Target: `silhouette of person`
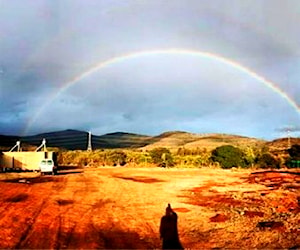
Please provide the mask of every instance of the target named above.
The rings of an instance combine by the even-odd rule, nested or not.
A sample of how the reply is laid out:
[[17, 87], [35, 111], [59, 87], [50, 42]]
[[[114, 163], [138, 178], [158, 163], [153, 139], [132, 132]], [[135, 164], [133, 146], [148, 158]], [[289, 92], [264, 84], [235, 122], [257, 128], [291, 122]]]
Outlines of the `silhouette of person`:
[[162, 240], [162, 249], [184, 249], [181, 244], [179, 240], [179, 238], [177, 226], [177, 221], [178, 217], [176, 213], [172, 209], [170, 204], [169, 203], [166, 209], [166, 214], [161, 218], [160, 229], [160, 237]]

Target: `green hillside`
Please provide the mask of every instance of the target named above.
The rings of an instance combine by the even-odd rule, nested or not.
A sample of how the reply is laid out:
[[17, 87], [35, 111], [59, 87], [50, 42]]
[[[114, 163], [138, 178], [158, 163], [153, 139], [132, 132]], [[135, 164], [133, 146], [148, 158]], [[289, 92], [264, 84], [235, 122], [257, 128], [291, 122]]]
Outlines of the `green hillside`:
[[[122, 148], [148, 150], [159, 147], [166, 147], [173, 151], [183, 147], [187, 149], [205, 148], [209, 151], [221, 145], [231, 145], [243, 148], [244, 147], [268, 147], [271, 152], [284, 152], [288, 146], [288, 138], [282, 138], [271, 141], [266, 141], [259, 139], [236, 135], [222, 134], [213, 133], [207, 134], [199, 134], [180, 131], [169, 131], [156, 136], [151, 136], [120, 132], [111, 133], [98, 136], [99, 135], [92, 135], [92, 149], [105, 149]], [[72, 130], [66, 130], [39, 134], [25, 137], [0, 135], [0, 149], [4, 150], [8, 150], [16, 144], [16, 141], [20, 140], [23, 150], [34, 150], [34, 147], [39, 146], [45, 137], [47, 146], [48, 147], [54, 147], [69, 150], [83, 150], [87, 149], [88, 139], [88, 133], [84, 131]], [[300, 144], [300, 138], [290, 138], [290, 144]]]
[[184, 147], [188, 149], [197, 148], [205, 148], [211, 150], [219, 146], [226, 145], [233, 145], [239, 147], [253, 146], [253, 147], [257, 146], [259, 147], [265, 144], [266, 141], [259, 139], [235, 135], [219, 134], [197, 134], [185, 132], [177, 131], [173, 131], [175, 132], [170, 132], [164, 133], [154, 138], [152, 143], [142, 148], [145, 150], [150, 150], [157, 147], [166, 147], [172, 150], [174, 150], [180, 147]]

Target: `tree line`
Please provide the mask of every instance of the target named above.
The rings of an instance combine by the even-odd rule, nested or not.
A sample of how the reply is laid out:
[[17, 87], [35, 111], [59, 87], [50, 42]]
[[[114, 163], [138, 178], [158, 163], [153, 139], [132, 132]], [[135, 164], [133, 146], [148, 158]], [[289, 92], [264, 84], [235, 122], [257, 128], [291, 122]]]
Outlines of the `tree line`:
[[[110, 150], [80, 151], [67, 151], [58, 153], [58, 165], [101, 166], [121, 166], [144, 167], [156, 166], [161, 167], [210, 167], [212, 166], [227, 169], [235, 167], [246, 168], [252, 167], [263, 168], [279, 168], [283, 166], [294, 167], [300, 167], [300, 145], [294, 145], [289, 149], [287, 151], [287, 158], [281, 158], [270, 153], [267, 147], [258, 148], [256, 147], [250, 147], [241, 148], [230, 145], [223, 145], [210, 151], [205, 148], [188, 149], [183, 147], [176, 150], [178, 151], [172, 151], [168, 148], [160, 147], [147, 151], [137, 150], [122, 150], [118, 149]], [[299, 165], [293, 163], [299, 161]]]

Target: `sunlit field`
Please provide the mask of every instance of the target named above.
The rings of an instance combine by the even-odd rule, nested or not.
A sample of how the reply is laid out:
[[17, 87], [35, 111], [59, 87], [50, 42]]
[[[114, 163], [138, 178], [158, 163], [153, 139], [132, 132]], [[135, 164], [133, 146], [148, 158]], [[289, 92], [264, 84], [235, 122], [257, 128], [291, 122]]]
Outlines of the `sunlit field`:
[[0, 173], [0, 199], [1, 221], [0, 248], [31, 248], [114, 249], [161, 248], [161, 241], [159, 235], [160, 218], [164, 215], [168, 202], [177, 213], [179, 238], [184, 248], [285, 248], [300, 247], [299, 204], [300, 172], [293, 170], [266, 170], [255, 172], [248, 170], [196, 169], [131, 168], [123, 167], [104, 167], [100, 168], [88, 168], [62, 172], [55, 176], [42, 176], [38, 173]]

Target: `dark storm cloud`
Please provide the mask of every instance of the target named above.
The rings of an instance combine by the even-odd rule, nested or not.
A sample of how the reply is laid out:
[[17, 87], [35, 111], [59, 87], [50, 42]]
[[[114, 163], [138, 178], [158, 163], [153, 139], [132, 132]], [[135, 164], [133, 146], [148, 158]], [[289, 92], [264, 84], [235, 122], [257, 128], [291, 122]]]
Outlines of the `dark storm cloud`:
[[[176, 48], [205, 51], [221, 55], [238, 62], [275, 82], [299, 103], [299, 71], [300, 35], [298, 31], [300, 4], [297, 0], [281, 1], [277, 0], [255, 1], [257, 0], [187, 1], [180, 0], [168, 1], [129, 1], [35, 0], [20, 1], [10, 0], [1, 0], [0, 5], [0, 93], [1, 101], [0, 112], [2, 119], [0, 123], [0, 133], [21, 133], [30, 124], [28, 132], [32, 133], [55, 129], [75, 128], [103, 133], [124, 130], [133, 132], [154, 133], [175, 129], [197, 132], [213, 130], [223, 132], [235, 132], [264, 137], [273, 137], [267, 132], [286, 124], [300, 123], [299, 114], [280, 97], [261, 83], [235, 69], [223, 65], [189, 57], [169, 57], [163, 56], [142, 58], [112, 65], [83, 79], [59, 95], [46, 105], [50, 97], [61, 90], [65, 83], [84, 72], [97, 63], [126, 54], [146, 50]], [[274, 116], [274, 110], [278, 110], [280, 115]]]

